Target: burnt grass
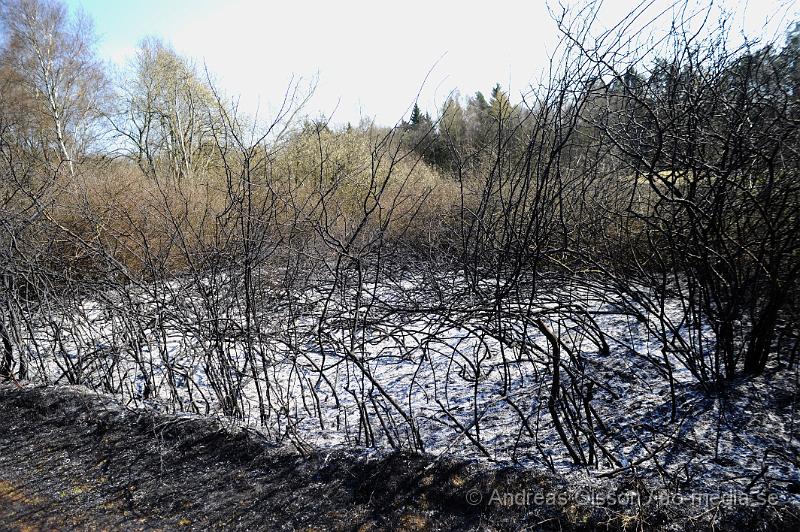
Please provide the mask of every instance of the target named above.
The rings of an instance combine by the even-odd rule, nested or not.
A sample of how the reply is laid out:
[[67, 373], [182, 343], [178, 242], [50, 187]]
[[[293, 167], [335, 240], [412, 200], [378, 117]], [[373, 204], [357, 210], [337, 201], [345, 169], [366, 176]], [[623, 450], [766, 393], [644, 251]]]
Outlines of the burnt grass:
[[[400, 452], [333, 451], [305, 454], [267, 442], [259, 433], [211, 418], [169, 415], [146, 409], [127, 409], [110, 397], [71, 387], [34, 387], [0, 383], [0, 530], [100, 529], [127, 530], [162, 529], [310, 529], [359, 530], [550, 529], [554, 530], [714, 528], [718, 530], [800, 530], [797, 508], [782, 506], [698, 509], [660, 505], [585, 505], [571, 499], [542, 504], [522, 504], [492, 500], [491, 493], [527, 493], [531, 501], [539, 494], [566, 494], [573, 488], [563, 479], [548, 473], [515, 467], [502, 467]], [[617, 489], [629, 490], [638, 486], [635, 477], [616, 480]]]

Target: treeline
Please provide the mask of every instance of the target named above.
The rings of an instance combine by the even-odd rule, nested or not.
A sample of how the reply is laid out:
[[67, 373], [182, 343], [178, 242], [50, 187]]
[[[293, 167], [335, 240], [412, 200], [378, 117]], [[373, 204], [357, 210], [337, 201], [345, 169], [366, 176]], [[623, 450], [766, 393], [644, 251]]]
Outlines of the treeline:
[[[481, 160], [490, 160], [498, 138], [504, 141], [513, 139], [528, 114], [524, 106], [512, 105], [508, 93], [498, 84], [492, 89], [488, 100], [480, 90], [472, 96], [468, 96], [463, 104], [461, 96], [455, 90], [447, 99], [434, 120], [428, 112], [424, 112], [415, 103], [407, 121], [402, 121], [399, 127], [406, 131], [408, 145], [415, 147], [426, 162], [447, 174], [461, 167], [467, 166], [471, 169], [479, 168]], [[518, 152], [524, 145], [513, 146]]]

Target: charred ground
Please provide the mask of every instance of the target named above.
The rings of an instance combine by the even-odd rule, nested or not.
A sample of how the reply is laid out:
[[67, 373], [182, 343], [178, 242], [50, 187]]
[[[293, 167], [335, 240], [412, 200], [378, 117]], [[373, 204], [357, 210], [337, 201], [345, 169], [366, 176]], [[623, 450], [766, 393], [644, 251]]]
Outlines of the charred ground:
[[[491, 501], [491, 493], [574, 493], [578, 488], [558, 478], [519, 468], [491, 468], [473, 463], [403, 453], [373, 454], [344, 451], [306, 455], [270, 444], [256, 432], [212, 419], [161, 414], [149, 410], [124, 408], [110, 397], [90, 393], [78, 388], [38, 388], [1, 385], [0, 394], [0, 522], [5, 530], [39, 529], [105, 528], [133, 530], [154, 528], [221, 529], [283, 529], [302, 528], [343, 529], [517, 529], [521, 528], [566, 529], [680, 528], [689, 525], [729, 530], [746, 527], [752, 530], [796, 529], [800, 522], [796, 508], [785, 506], [714, 508], [673, 507], [649, 503], [639, 507], [621, 504], [603, 506], [584, 504], [572, 497], [566, 504], [520, 505]], [[614, 489], [619, 493], [646, 489], [632, 476], [615, 481]], [[475, 491], [481, 494], [481, 502], [475, 505]]]

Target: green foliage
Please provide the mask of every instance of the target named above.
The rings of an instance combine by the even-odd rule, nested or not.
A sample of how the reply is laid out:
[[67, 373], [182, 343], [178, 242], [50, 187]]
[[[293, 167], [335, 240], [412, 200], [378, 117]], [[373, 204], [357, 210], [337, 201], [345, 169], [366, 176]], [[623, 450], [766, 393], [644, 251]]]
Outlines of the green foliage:
[[424, 119], [424, 117], [417, 103], [415, 103], [413, 107], [412, 112], [410, 118], [410, 125], [413, 127], [419, 127]]

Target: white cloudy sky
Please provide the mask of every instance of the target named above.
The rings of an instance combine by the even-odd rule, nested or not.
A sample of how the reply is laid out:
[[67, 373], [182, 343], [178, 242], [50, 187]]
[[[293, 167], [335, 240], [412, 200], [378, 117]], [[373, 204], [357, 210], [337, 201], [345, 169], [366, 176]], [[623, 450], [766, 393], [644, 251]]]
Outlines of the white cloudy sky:
[[[386, 2], [350, 0], [328, 1], [296, 0], [271, 1], [235, 0], [68, 0], [69, 7], [83, 9], [95, 22], [101, 56], [123, 66], [144, 36], [160, 35], [178, 51], [207, 66], [227, 93], [241, 97], [243, 108], [267, 110], [279, 100], [292, 76], [308, 80], [319, 78], [315, 94], [307, 108], [308, 114], [333, 113], [335, 122], [356, 122], [363, 116], [389, 125], [404, 116], [420, 91], [420, 105], [432, 112], [455, 87], [465, 94], [480, 90], [487, 92], [498, 81], [517, 95], [537, 78], [559, 38], [545, 1], [464, 1], [418, 0]], [[717, 1], [721, 8], [735, 13], [735, 23], [752, 32], [770, 19], [772, 27], [784, 27], [789, 20], [776, 18], [774, 13], [797, 13], [797, 4], [786, 0], [734, 1]], [[608, 25], [626, 15], [637, 1], [605, 0], [600, 12], [600, 25]], [[654, 12], [670, 4], [670, 0], [654, 0]], [[558, 1], [549, 1], [551, 8], [559, 10]]]

